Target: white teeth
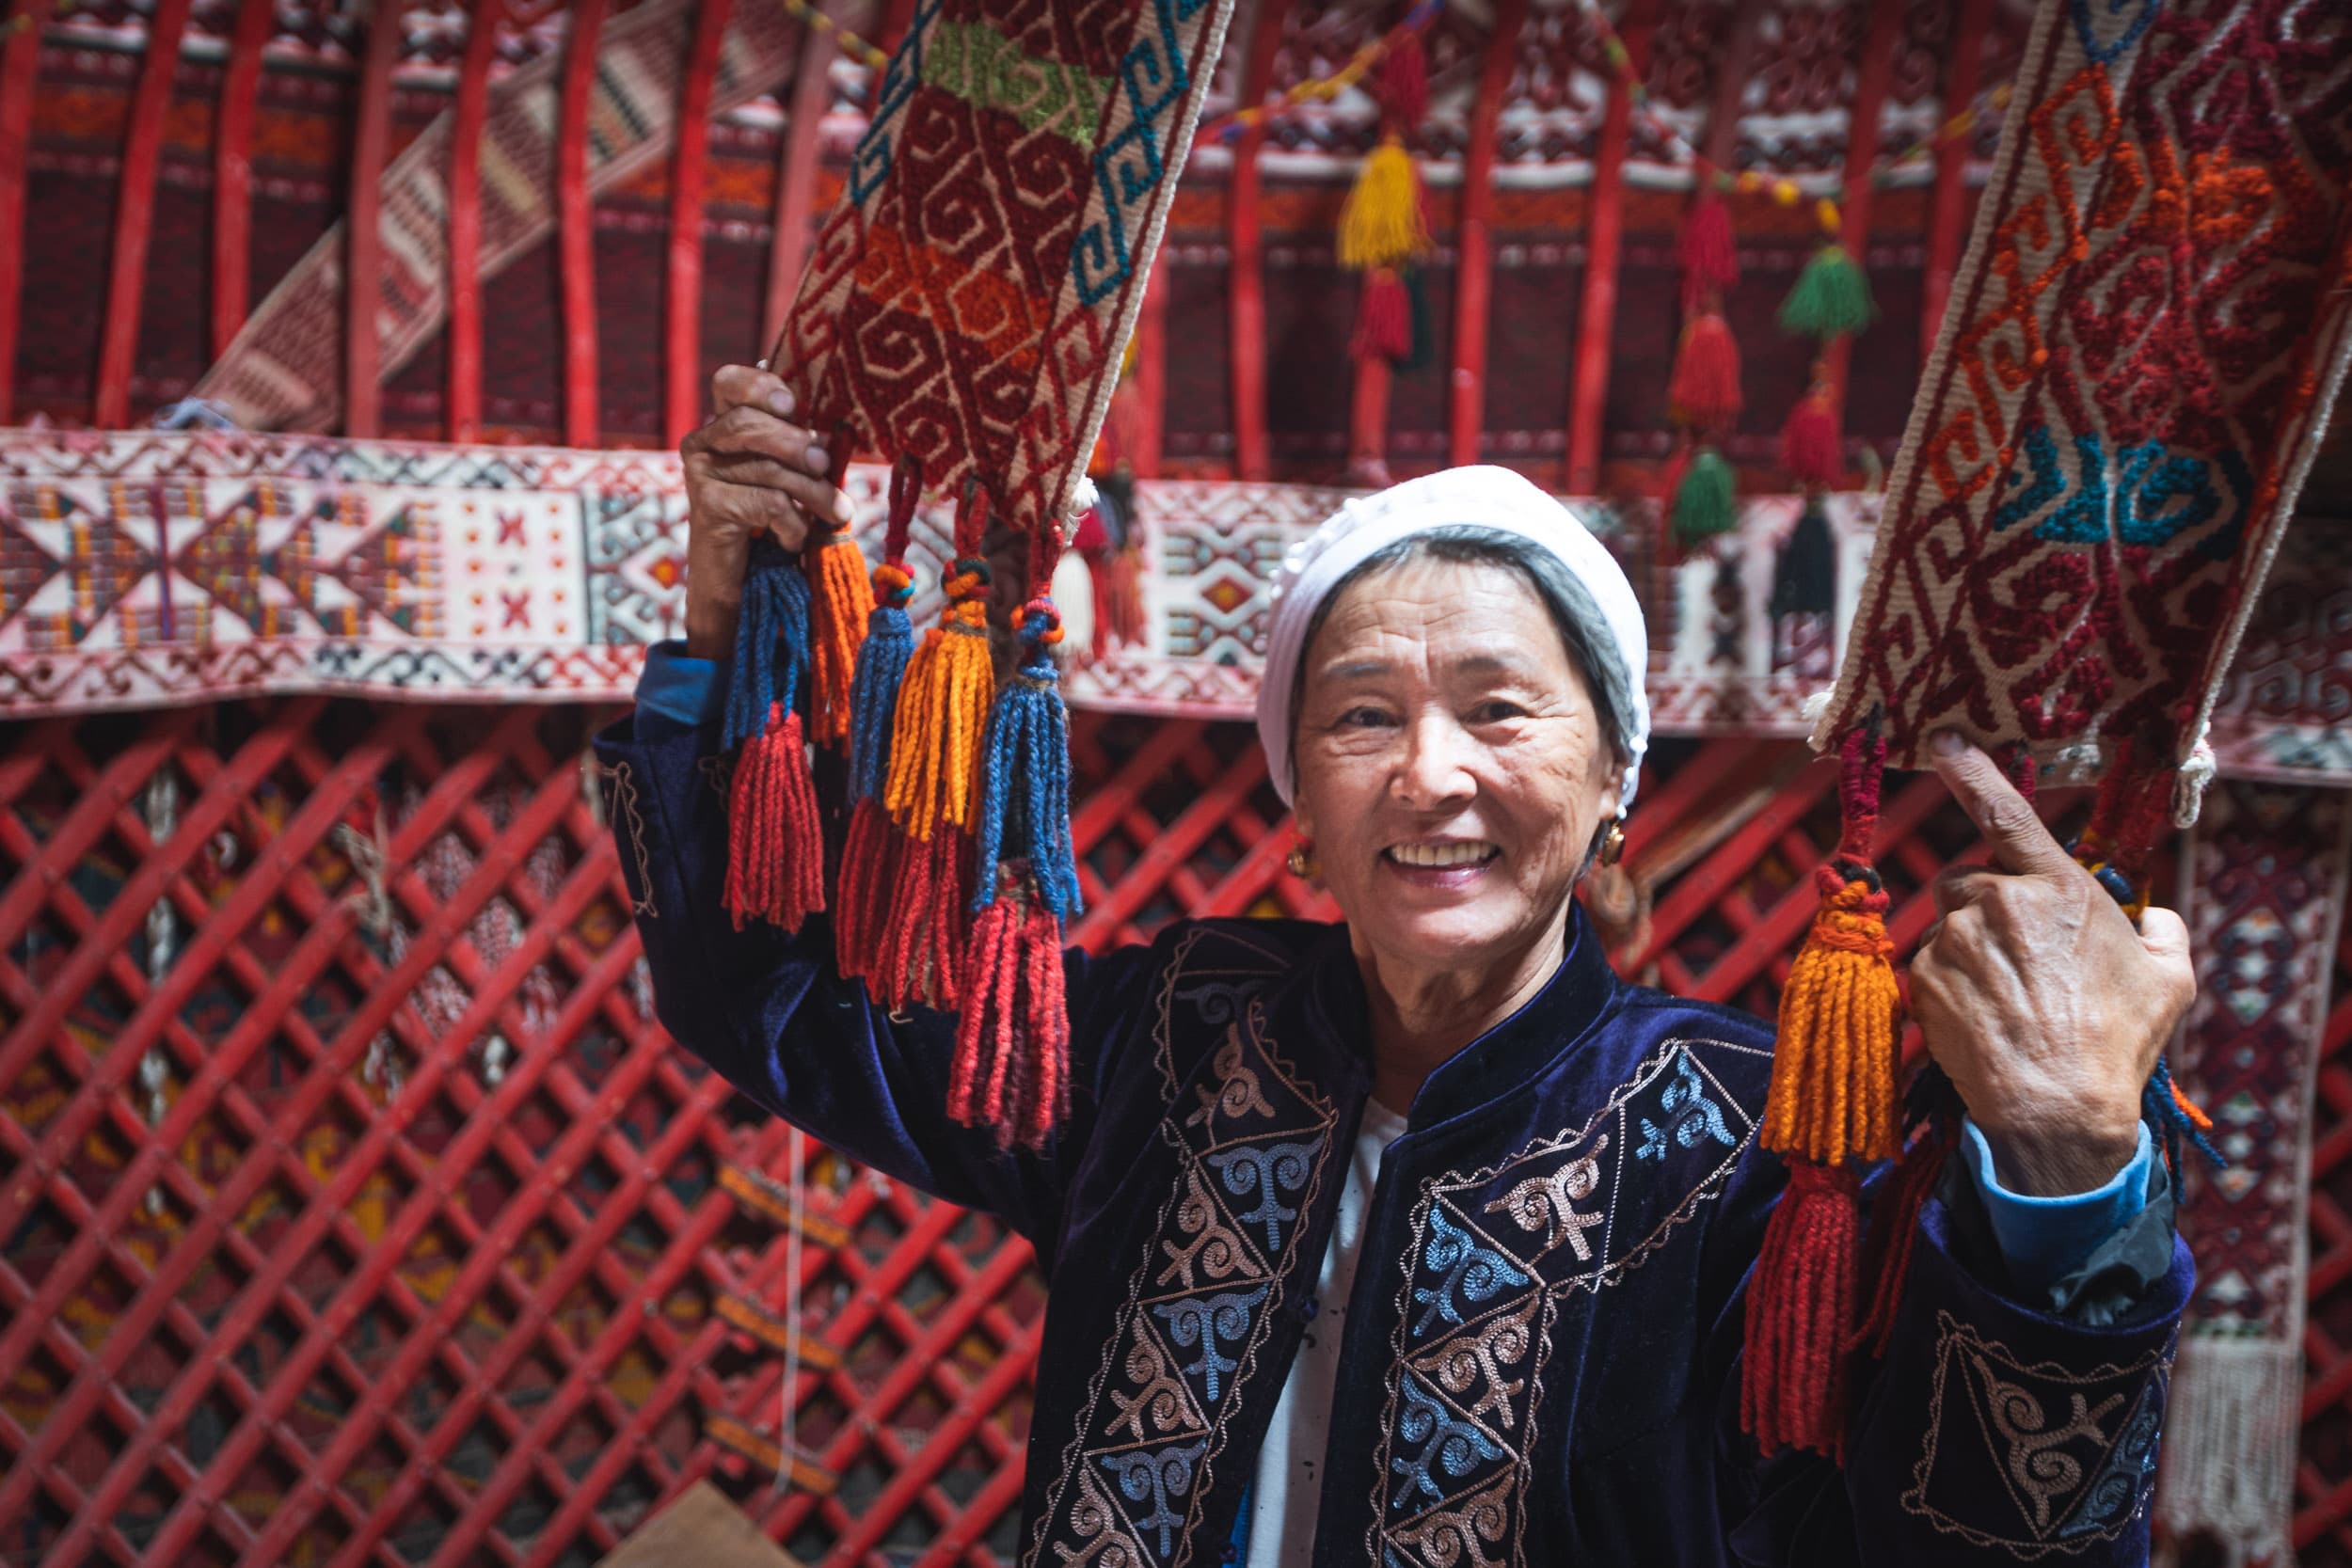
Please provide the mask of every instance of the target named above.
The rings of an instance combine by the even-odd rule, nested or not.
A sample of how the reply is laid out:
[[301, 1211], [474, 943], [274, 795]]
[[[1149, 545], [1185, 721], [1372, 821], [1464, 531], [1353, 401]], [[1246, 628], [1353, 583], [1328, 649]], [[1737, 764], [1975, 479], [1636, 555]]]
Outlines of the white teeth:
[[1401, 844], [1391, 847], [1387, 853], [1399, 863], [1420, 867], [1447, 867], [1482, 863], [1499, 852], [1496, 846], [1483, 841], [1434, 844]]

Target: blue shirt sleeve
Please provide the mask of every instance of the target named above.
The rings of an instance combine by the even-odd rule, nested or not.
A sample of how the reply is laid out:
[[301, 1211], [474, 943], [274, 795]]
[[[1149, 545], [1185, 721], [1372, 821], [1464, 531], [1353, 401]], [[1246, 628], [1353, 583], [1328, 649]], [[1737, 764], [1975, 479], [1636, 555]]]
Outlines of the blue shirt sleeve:
[[649, 645], [635, 694], [638, 722], [646, 739], [653, 740], [720, 724], [724, 713], [726, 665], [721, 661], [688, 657], [683, 641], [670, 641]]
[[2015, 1284], [2027, 1294], [2038, 1296], [2087, 1260], [2099, 1244], [2137, 1217], [2144, 1207], [2154, 1156], [2149, 1130], [2141, 1123], [2135, 1155], [2107, 1182], [2089, 1192], [2058, 1196], [2029, 1196], [2010, 1192], [1996, 1180], [1990, 1145], [1972, 1119], [1963, 1118], [1964, 1164], [1982, 1197], [1988, 1219]]

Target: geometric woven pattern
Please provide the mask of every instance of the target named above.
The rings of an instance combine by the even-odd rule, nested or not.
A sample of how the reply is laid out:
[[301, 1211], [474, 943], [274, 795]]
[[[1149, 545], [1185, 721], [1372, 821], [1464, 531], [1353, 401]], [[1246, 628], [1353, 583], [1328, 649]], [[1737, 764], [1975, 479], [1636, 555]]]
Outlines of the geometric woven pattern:
[[2188, 0], [2159, 6], [2056, 0], [2040, 7], [1993, 177], [1891, 479], [1886, 515], [1837, 698], [1815, 733], [1824, 743], [1883, 708], [1893, 761], [1909, 766], [1933, 729], [1955, 724], [1985, 742], [2026, 739], [2045, 758], [2062, 742], [2096, 735], [2150, 742], [2169, 768], [2187, 757], [2289, 515], [2352, 350], [2352, 254], [2341, 233], [2352, 152], [2352, 98], [2343, 91], [2344, 31], [2304, 34], [2291, 0]]
[[922, 0], [879, 86], [871, 119], [851, 158], [840, 199], [817, 237], [776, 356], [816, 429], [850, 433], [834, 446], [914, 461], [930, 491], [954, 497], [977, 483], [998, 519], [1025, 533], [1061, 524], [1074, 481], [1102, 424], [1234, 0], [1079, 0], [1054, 6]]
[[[993, 1221], [925, 1198], [811, 1147], [794, 1488], [774, 1491], [787, 1236], [731, 1195], [729, 1170], [783, 1176], [787, 1138], [671, 1043], [653, 1019], [612, 842], [579, 766], [588, 710], [380, 707], [313, 698], [9, 726], [0, 745], [0, 1540], [40, 1563], [589, 1564], [694, 1480], [713, 1478], [805, 1563], [1009, 1563], [1042, 1294], [1025, 1246]], [[1767, 1013], [1816, 903], [1808, 875], [1837, 834], [1833, 775], [1793, 741], [1727, 738], [1658, 746], [1622, 877], [1598, 880], [1590, 900], [1627, 973]], [[1099, 950], [1187, 912], [1331, 914], [1329, 901], [1282, 870], [1288, 828], [1246, 726], [1077, 713], [1074, 829], [1089, 911], [1073, 934]], [[2345, 1530], [2352, 1319], [2352, 1143], [2329, 1130], [2352, 1111], [2352, 1011], [2330, 1022], [2313, 1212], [2312, 1432], [2301, 1491], [2306, 1547]], [[1973, 834], [1932, 779], [1890, 787], [1882, 828], [1892, 936], [1907, 949], [1933, 916], [1925, 883]]]

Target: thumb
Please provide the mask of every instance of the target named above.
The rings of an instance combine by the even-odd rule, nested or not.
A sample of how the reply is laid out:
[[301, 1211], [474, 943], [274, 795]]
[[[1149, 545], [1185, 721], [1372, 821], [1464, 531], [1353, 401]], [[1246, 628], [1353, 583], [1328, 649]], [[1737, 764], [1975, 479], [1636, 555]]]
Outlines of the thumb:
[[1948, 729], [1934, 736], [1929, 751], [1932, 766], [1982, 834], [1997, 866], [2013, 873], [2054, 877], [2080, 869], [1990, 755]]
[[2174, 911], [2152, 904], [2142, 912], [2137, 934], [2145, 952], [2168, 967], [2176, 966], [2194, 976], [2189, 934], [2184, 919]]

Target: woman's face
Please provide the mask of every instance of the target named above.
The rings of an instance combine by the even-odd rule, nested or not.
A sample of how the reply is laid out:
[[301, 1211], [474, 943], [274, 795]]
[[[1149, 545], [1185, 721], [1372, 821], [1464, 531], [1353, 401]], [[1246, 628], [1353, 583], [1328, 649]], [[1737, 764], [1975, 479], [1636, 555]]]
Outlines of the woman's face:
[[1447, 967], [1507, 961], [1542, 938], [1557, 919], [1600, 823], [1615, 814], [1620, 774], [1586, 681], [1531, 583], [1501, 565], [1415, 560], [1359, 579], [1343, 590], [1307, 650], [1295, 739], [1297, 820], [1357, 940], [1391, 962]]

